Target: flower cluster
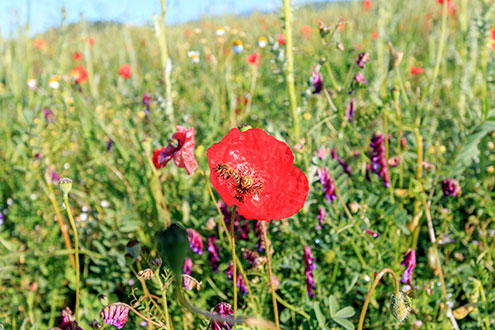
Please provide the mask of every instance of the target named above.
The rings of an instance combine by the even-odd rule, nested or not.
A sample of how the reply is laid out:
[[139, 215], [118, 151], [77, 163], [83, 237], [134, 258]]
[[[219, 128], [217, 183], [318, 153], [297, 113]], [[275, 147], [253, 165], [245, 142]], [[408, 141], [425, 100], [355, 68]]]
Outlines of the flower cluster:
[[385, 187], [390, 187], [390, 179], [385, 152], [385, 138], [383, 134], [373, 134], [370, 144], [371, 149], [370, 156], [372, 162], [371, 167], [372, 171], [375, 173], [383, 180]]
[[207, 249], [209, 253], [209, 261], [211, 266], [215, 272], [218, 272], [219, 263], [220, 259], [219, 253], [220, 249], [216, 243], [217, 238], [215, 236], [211, 236], [208, 238]]
[[411, 286], [412, 276], [412, 275], [414, 271], [416, 263], [416, 255], [415, 250], [410, 248], [404, 253], [404, 257], [402, 262], [401, 263], [402, 266], [406, 267], [406, 268], [402, 276], [401, 281], [403, 283], [407, 283]]
[[187, 229], [189, 242], [190, 247], [192, 251], [200, 255], [202, 255], [203, 251], [203, 242], [201, 236], [193, 229], [188, 228], [190, 229]]
[[345, 162], [337, 155], [336, 150], [335, 148], [332, 148], [331, 155], [332, 155], [332, 159], [336, 159], [341, 166], [342, 166], [344, 172], [350, 177], [351, 177], [351, 170], [348, 164]]
[[119, 303], [113, 303], [108, 305], [101, 311], [100, 316], [104, 321], [104, 323], [109, 324], [115, 326], [119, 329], [122, 329], [126, 323], [129, 311], [129, 307], [123, 304]]
[[335, 188], [334, 184], [329, 174], [328, 169], [324, 168], [318, 168], [317, 173], [321, 184], [322, 184], [325, 197], [329, 203], [331, 203], [337, 199]]
[[450, 178], [448, 178], [443, 180], [441, 185], [444, 196], [452, 196], [454, 197], [462, 192], [459, 184], [457, 180]]
[[[233, 314], [233, 311], [231, 305], [227, 303], [223, 302], [215, 306], [213, 310], [213, 314], [219, 315], [223, 317], [229, 316]], [[231, 330], [231, 328], [229, 324], [225, 321], [221, 321], [211, 320], [208, 326], [208, 330]]]
[[365, 64], [367, 64], [369, 61], [370, 57], [369, 53], [365, 52], [359, 54], [357, 60], [356, 58], [356, 63], [361, 69], [364, 68]]
[[314, 294], [315, 286], [313, 274], [313, 270], [314, 270], [316, 266], [315, 267], [314, 261], [317, 259], [313, 258], [312, 253], [310, 248], [307, 244], [305, 247], [304, 256], [305, 265], [306, 265], [305, 271], [307, 288], [309, 297], [314, 298], [315, 296]]
[[319, 94], [323, 88], [323, 78], [321, 74], [317, 71], [313, 71], [311, 75], [311, 82], [313, 86], [313, 90], [312, 93], [315, 94]]
[[[245, 280], [241, 274], [236, 274], [236, 285], [240, 290], [240, 292], [244, 295], [246, 295], [248, 292], [247, 286]], [[233, 262], [230, 262], [228, 270], [226, 271], [227, 277], [231, 280], [233, 280]]]
[[[247, 241], [250, 230], [249, 222], [245, 219], [236, 214], [234, 221], [234, 225], [235, 233], [239, 235], [240, 239]], [[217, 204], [219, 207], [224, 218], [225, 223], [229, 232], [230, 232], [231, 220], [232, 213], [225, 203], [220, 200]]]
[[242, 250], [242, 255], [244, 259], [248, 261], [249, 267], [248, 269], [261, 270], [263, 266], [266, 262], [267, 258], [263, 256], [260, 256], [258, 252], [253, 250], [243, 249]]
[[74, 319], [73, 314], [70, 308], [66, 307], [62, 310], [61, 314], [60, 323], [59, 329], [64, 330], [82, 330], [82, 328], [78, 326], [77, 321]]
[[320, 230], [322, 229], [322, 226], [324, 222], [325, 216], [325, 212], [323, 207], [319, 207], [318, 218], [319, 222], [318, 223], [317, 229]]

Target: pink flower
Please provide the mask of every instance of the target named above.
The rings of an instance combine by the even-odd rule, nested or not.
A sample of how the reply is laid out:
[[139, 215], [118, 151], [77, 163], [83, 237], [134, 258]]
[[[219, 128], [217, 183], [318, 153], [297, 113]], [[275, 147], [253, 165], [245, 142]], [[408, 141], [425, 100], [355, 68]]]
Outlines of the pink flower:
[[193, 173], [197, 167], [197, 163], [194, 156], [195, 137], [194, 136], [194, 128], [187, 129], [181, 126], [176, 126], [177, 132], [173, 134], [167, 147], [163, 147], [160, 149], [155, 149], [153, 156], [153, 162], [156, 168], [158, 169], [166, 166], [169, 161], [173, 158], [176, 165], [180, 168], [185, 168], [189, 175]]
[[407, 283], [411, 285], [412, 278], [412, 274], [413, 274], [415, 268], [416, 260], [415, 250], [413, 249], [408, 249], [404, 254], [404, 258], [402, 262], [401, 263], [402, 266], [406, 267], [406, 268], [402, 276], [401, 282], [403, 283]]
[[188, 230], [187, 228], [189, 242], [191, 250], [196, 253], [200, 255], [202, 255], [203, 251], [203, 242], [201, 236], [194, 230], [189, 228]]
[[105, 323], [116, 326], [118, 329], [122, 329], [124, 326], [126, 324], [129, 310], [129, 307], [123, 304], [119, 303], [112, 303], [104, 308], [101, 312], [100, 315], [104, 320]]

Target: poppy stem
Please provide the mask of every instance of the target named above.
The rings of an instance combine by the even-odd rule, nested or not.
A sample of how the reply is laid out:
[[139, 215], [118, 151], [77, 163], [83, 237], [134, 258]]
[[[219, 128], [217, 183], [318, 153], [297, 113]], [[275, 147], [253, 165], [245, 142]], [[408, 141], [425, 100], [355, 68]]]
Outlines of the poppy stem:
[[[230, 233], [231, 248], [233, 268], [233, 304], [234, 318], [238, 317], [237, 316], [237, 285], [236, 270], [237, 270], [235, 246], [235, 218], [237, 210], [237, 206], [233, 205], [231, 210]], [[234, 330], [237, 329], [237, 325], [235, 323], [234, 326]]]
[[271, 261], [271, 246], [270, 241], [268, 238], [267, 228], [266, 224], [263, 220], [262, 223], [262, 228], [265, 244], [265, 249], [267, 258], [267, 262], [269, 275], [269, 280], [272, 296], [272, 300], [274, 313], [275, 323], [277, 329], [280, 329], [279, 322], [279, 318], [278, 311], [276, 294], [273, 279], [273, 275]]

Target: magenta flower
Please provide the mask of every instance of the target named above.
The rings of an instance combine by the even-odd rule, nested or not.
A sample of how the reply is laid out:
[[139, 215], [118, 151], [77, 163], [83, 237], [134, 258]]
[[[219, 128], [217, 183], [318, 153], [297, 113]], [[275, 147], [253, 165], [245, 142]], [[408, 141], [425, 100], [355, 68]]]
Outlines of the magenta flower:
[[325, 216], [325, 212], [323, 207], [319, 207], [319, 212], [318, 217], [319, 223], [317, 227], [318, 230], [321, 230], [324, 222]]
[[306, 267], [305, 270], [307, 288], [308, 294], [311, 298], [315, 297], [314, 293], [315, 287], [315, 285], [312, 271], [314, 270], [316, 266], [315, 267], [314, 261], [316, 260], [312, 255], [310, 247], [307, 245], [305, 246], [304, 259]]
[[100, 316], [104, 319], [104, 323], [106, 323], [115, 326], [119, 329], [123, 328], [127, 321], [128, 314], [129, 310], [129, 307], [123, 304], [119, 303], [113, 303], [108, 305], [101, 311]]
[[143, 101], [142, 101], [146, 108], [145, 115], [148, 115], [150, 111], [150, 104], [151, 98], [149, 94], [147, 93], [146, 92], [143, 96]]
[[73, 318], [73, 314], [70, 308], [66, 307], [62, 310], [61, 315], [60, 324], [59, 328], [62, 330], [83, 330], [77, 325], [77, 321]]
[[[233, 314], [233, 311], [231, 305], [227, 303], [223, 302], [217, 305], [213, 310], [213, 314], [215, 314], [219, 315], [223, 317], [229, 316]], [[225, 321], [221, 321], [211, 320], [208, 326], [208, 330], [231, 330], [231, 328], [229, 324]]]
[[357, 60], [356, 58], [356, 63], [361, 69], [364, 68], [365, 64], [367, 64], [370, 58], [370, 57], [369, 53], [365, 52], [359, 54]]
[[200, 255], [202, 255], [203, 251], [203, 242], [201, 236], [194, 230], [190, 228], [188, 230], [187, 228], [189, 242], [191, 250], [196, 253]]
[[406, 268], [402, 276], [401, 281], [403, 283], [407, 283], [411, 286], [412, 277], [415, 267], [416, 261], [416, 257], [415, 250], [413, 249], [409, 249], [404, 253], [404, 257], [402, 262], [401, 263], [402, 266], [406, 267]]
[[53, 113], [50, 109], [46, 108], [43, 108], [43, 111], [46, 122], [47, 120], [50, 123], [55, 123], [55, 119]]
[[374, 238], [380, 237], [379, 236], [379, 234], [375, 232], [370, 230], [371, 229], [365, 229], [365, 232], [370, 235]]
[[191, 274], [192, 268], [193, 263], [191, 258], [187, 257], [184, 262], [183, 269], [183, 273], [189, 275]]
[[[245, 280], [241, 274], [236, 274], [236, 285], [240, 290], [240, 292], [244, 295], [245, 295], [249, 292], [248, 291]], [[230, 262], [228, 270], [226, 272], [227, 275], [230, 280], [233, 280], [233, 262]]]
[[177, 167], [186, 169], [186, 171], [189, 175], [193, 173], [197, 167], [197, 163], [194, 156], [195, 139], [194, 134], [194, 129], [192, 128], [187, 129], [181, 126], [176, 126], [177, 132], [173, 134], [168, 145], [165, 147], [155, 149], [153, 155], [153, 163], [157, 169], [165, 167], [172, 158]]
[[334, 184], [331, 179], [328, 172], [328, 169], [324, 168], [318, 168], [317, 173], [321, 184], [322, 184], [325, 197], [328, 201], [330, 203], [331, 203], [337, 199], [337, 196], [336, 196]]
[[113, 140], [110, 138], [109, 137], [107, 143], [107, 147], [106, 151], [109, 152], [111, 149], [113, 145]]
[[323, 88], [323, 85], [322, 76], [319, 72], [315, 71], [313, 71], [311, 75], [311, 80], [313, 87], [314, 88], [312, 93], [315, 94], [319, 94]]
[[375, 173], [383, 180], [385, 187], [390, 187], [390, 179], [387, 162], [385, 155], [385, 151], [384, 136], [383, 134], [373, 134], [370, 144], [371, 149], [370, 156], [372, 162], [371, 166], [374, 173]]
[[[249, 221], [244, 218], [240, 216], [236, 213], [234, 221], [235, 233], [239, 233], [242, 240], [247, 240], [250, 230]], [[229, 232], [230, 232], [231, 218], [232, 214], [230, 209], [228, 207], [223, 201], [219, 201], [217, 204], [220, 209], [222, 214], [224, 218], [225, 223]], [[241, 224], [242, 221], [242, 226]]]
[[359, 84], [359, 83], [366, 84], [367, 84], [367, 80], [365, 79], [363, 74], [361, 72], [357, 72], [354, 77], [354, 81]]
[[342, 167], [344, 172], [350, 177], [351, 177], [351, 170], [348, 164], [341, 159], [336, 153], [336, 149], [334, 148], [333, 147], [331, 152], [332, 156], [332, 159], [336, 159], [338, 162]]
[[346, 112], [345, 116], [346, 120], [347, 120], [351, 123], [352, 123], [354, 115], [354, 99], [351, 99], [349, 104], [346, 108]]
[[458, 181], [452, 178], [447, 178], [442, 181], [441, 185], [444, 196], [453, 196], [455, 197], [456, 195], [461, 193], [461, 189], [459, 184]]
[[211, 236], [208, 238], [208, 242], [207, 249], [209, 253], [209, 260], [210, 264], [215, 272], [218, 272], [219, 261], [220, 259], [219, 253], [220, 249], [216, 243], [217, 238], [215, 236]]

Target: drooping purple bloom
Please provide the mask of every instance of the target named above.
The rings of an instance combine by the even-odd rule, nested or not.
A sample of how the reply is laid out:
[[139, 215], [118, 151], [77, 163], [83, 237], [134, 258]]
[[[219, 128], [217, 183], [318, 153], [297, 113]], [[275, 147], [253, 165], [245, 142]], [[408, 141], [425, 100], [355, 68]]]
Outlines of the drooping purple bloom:
[[328, 201], [330, 203], [331, 203], [337, 199], [337, 196], [336, 196], [334, 184], [331, 179], [328, 172], [328, 169], [324, 168], [318, 168], [317, 173], [321, 184], [322, 184], [325, 197]]
[[351, 170], [348, 164], [341, 159], [336, 153], [336, 149], [334, 148], [332, 148], [332, 159], [336, 159], [338, 162], [342, 167], [344, 172], [350, 177], [351, 177]]
[[324, 222], [325, 216], [325, 211], [323, 207], [319, 207], [319, 211], [318, 216], [319, 223], [317, 227], [318, 230], [321, 230]]
[[314, 270], [316, 266], [315, 267], [314, 261], [316, 260], [312, 255], [310, 247], [307, 244], [305, 247], [304, 256], [305, 266], [306, 264], [305, 271], [307, 288], [308, 294], [311, 298], [315, 297], [314, 293], [315, 287], [314, 279], [312, 271]]
[[441, 185], [444, 196], [454, 196], [454, 198], [457, 194], [461, 193], [461, 189], [459, 184], [458, 181], [452, 178], [447, 178], [442, 181]]
[[103, 318], [105, 324], [106, 323], [115, 326], [119, 329], [123, 328], [127, 321], [128, 313], [129, 311], [129, 307], [123, 304], [119, 303], [112, 303], [103, 308], [100, 314], [100, 317]]
[[351, 99], [349, 104], [346, 108], [346, 112], [345, 116], [346, 120], [347, 120], [351, 123], [353, 122], [354, 112], [354, 99]]
[[209, 260], [210, 264], [215, 272], [218, 272], [219, 261], [220, 259], [219, 252], [220, 250], [216, 243], [217, 238], [214, 236], [210, 236], [208, 239], [207, 249], [209, 253]]
[[200, 255], [202, 255], [203, 251], [203, 242], [201, 236], [194, 230], [190, 228], [188, 230], [187, 228], [189, 242], [191, 250], [196, 253]]
[[70, 308], [69, 307], [65, 307], [62, 311], [61, 313], [60, 324], [59, 328], [62, 330], [83, 330], [77, 325], [77, 321], [74, 319], [73, 314]]
[[359, 83], [366, 84], [367, 84], [367, 80], [365, 79], [363, 74], [361, 72], [357, 72], [354, 77], [355, 78], [353, 78], [355, 82], [359, 84]]
[[323, 80], [322, 76], [319, 72], [315, 71], [313, 71], [311, 75], [311, 80], [313, 87], [313, 94], [319, 94], [323, 88]]
[[184, 262], [183, 269], [183, 274], [185, 274], [190, 275], [192, 270], [192, 264], [193, 266], [192, 260], [191, 258], [187, 257]]
[[[236, 284], [242, 294], [245, 295], [249, 292], [248, 291], [245, 280], [242, 275], [242, 274], [237, 273], [236, 276]], [[226, 272], [227, 275], [230, 280], [233, 280], [233, 262], [230, 262], [228, 270]]]
[[[233, 314], [233, 311], [231, 305], [227, 303], [223, 302], [217, 305], [213, 310], [213, 314], [215, 314], [219, 315], [223, 317], [229, 316]], [[225, 321], [221, 321], [211, 320], [208, 326], [208, 330], [231, 330], [230, 324]]]
[[[236, 213], [234, 221], [235, 233], [239, 233], [239, 238], [243, 240], [247, 240], [250, 230], [249, 222], [245, 219]], [[224, 221], [229, 232], [230, 232], [231, 218], [232, 214], [230, 209], [228, 207], [223, 201], [219, 201], [217, 204], [220, 209], [222, 214], [224, 218]]]
[[370, 230], [371, 229], [366, 228], [365, 231], [366, 233], [370, 235], [374, 238], [380, 237], [379, 236], [379, 234], [375, 232]]
[[407, 267], [402, 275], [401, 282], [403, 283], [407, 283], [411, 285], [412, 278], [412, 274], [413, 274], [416, 262], [416, 259], [415, 250], [410, 248], [404, 253], [404, 257], [402, 262], [401, 263], [402, 266]]
[[364, 68], [365, 64], [367, 64], [370, 58], [370, 57], [369, 53], [365, 52], [359, 54], [356, 60], [356, 63], [361, 69]]
[[110, 138], [109, 137], [107, 143], [107, 147], [106, 151], [109, 152], [112, 148], [113, 144], [113, 140]]
[[55, 119], [53, 113], [50, 109], [46, 108], [43, 108], [43, 111], [45, 119], [46, 120], [51, 123], [55, 123]]
[[370, 154], [372, 171], [375, 173], [383, 180], [385, 187], [390, 187], [390, 179], [387, 162], [385, 154], [385, 143], [383, 134], [373, 134], [370, 144], [371, 149]]
[[146, 92], [143, 96], [143, 106], [144, 104], [146, 108], [145, 115], [148, 115], [150, 111], [150, 107], [151, 99], [150, 95], [147, 93]]

